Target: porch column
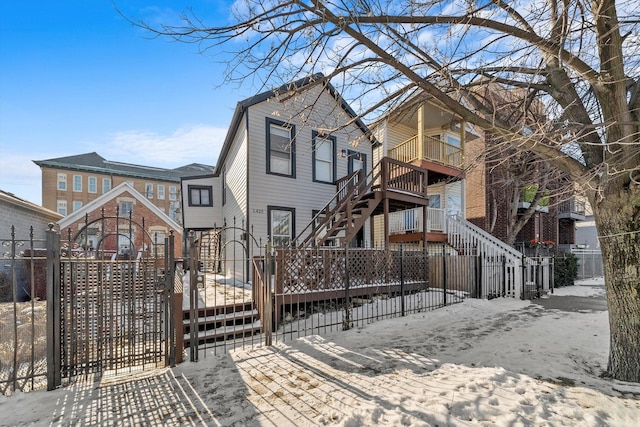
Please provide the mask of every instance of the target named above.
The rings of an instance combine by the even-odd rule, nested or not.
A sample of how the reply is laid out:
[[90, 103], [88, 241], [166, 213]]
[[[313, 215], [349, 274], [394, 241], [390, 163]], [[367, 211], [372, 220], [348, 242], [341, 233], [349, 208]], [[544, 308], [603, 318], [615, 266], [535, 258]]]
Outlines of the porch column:
[[418, 148], [417, 152], [418, 160], [422, 161], [424, 158], [424, 116], [425, 112], [424, 103], [422, 103], [418, 110], [418, 118], [417, 140]]
[[384, 248], [387, 249], [389, 248], [389, 199], [388, 199], [385, 194], [383, 201], [384, 213], [383, 211], [384, 223]]

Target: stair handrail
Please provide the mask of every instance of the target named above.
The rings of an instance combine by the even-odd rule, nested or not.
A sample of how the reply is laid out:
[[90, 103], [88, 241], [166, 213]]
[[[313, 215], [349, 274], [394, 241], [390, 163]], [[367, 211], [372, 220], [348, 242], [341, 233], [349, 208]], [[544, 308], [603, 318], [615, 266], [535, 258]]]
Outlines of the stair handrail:
[[[303, 247], [314, 238], [316, 233], [321, 227], [326, 226], [324, 222], [317, 222], [317, 219], [323, 217], [329, 219], [352, 198], [356, 193], [360, 194], [364, 194], [371, 186], [380, 173], [379, 168], [375, 167], [366, 176], [362, 179], [363, 171], [359, 170], [337, 181], [336, 184], [339, 185], [338, 190], [334, 195], [312, 219], [310, 223], [296, 236], [292, 242], [292, 247]], [[307, 237], [298, 245], [297, 243], [310, 228], [310, 231]], [[353, 181], [352, 188], [345, 193], [345, 189]], [[331, 209], [331, 204], [335, 202], [335, 206]]]
[[459, 227], [464, 227], [480, 238], [510, 255], [515, 258], [521, 259], [523, 255], [520, 251], [505, 243], [474, 224], [466, 220], [458, 213], [450, 216], [449, 226], [447, 227], [450, 238], [452, 237], [452, 231], [450, 226], [452, 222], [451, 220]]
[[309, 228], [313, 226], [312, 231], [308, 234], [312, 235], [313, 233], [318, 227], [314, 225], [317, 219], [323, 216], [326, 216], [326, 212], [334, 201], [338, 204], [338, 202], [340, 195], [344, 189], [354, 177], [358, 177], [360, 173], [360, 169], [346, 176], [341, 178], [336, 181], [336, 185], [338, 188], [337, 192], [334, 195], [316, 214], [312, 219], [310, 223], [293, 239], [291, 247], [297, 247], [296, 243]]

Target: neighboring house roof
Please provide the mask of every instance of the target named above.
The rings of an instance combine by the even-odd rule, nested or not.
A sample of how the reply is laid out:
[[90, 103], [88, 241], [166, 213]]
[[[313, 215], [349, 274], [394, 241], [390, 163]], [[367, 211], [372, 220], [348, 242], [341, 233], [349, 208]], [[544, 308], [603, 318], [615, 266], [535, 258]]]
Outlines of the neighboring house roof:
[[88, 203], [78, 210], [77, 210], [57, 222], [61, 230], [80, 220], [88, 213], [96, 210], [110, 201], [127, 192], [138, 201], [169, 225], [172, 229], [182, 233], [182, 226], [169, 217], [165, 212], [152, 203], [132, 186], [128, 182], [124, 182]]
[[0, 200], [1, 200], [31, 211], [39, 215], [52, 219], [53, 221], [57, 221], [63, 217], [63, 215], [51, 210], [35, 204], [24, 199], [18, 197], [11, 193], [0, 190]]
[[[276, 89], [267, 91], [248, 98], [241, 101], [237, 104], [232, 118], [231, 123], [218, 159], [217, 165], [214, 171], [214, 176], [219, 176], [221, 172], [220, 168], [223, 164], [235, 137], [245, 112], [248, 108], [276, 96], [308, 85], [319, 84], [323, 85], [336, 100], [344, 111], [352, 118], [356, 118], [359, 116], [354, 111], [339, 94], [322, 73], [317, 73], [312, 75], [286, 84]], [[370, 138], [373, 144], [377, 143], [371, 132], [361, 119], [358, 118], [355, 123], [362, 131], [366, 135]]]
[[203, 173], [212, 172], [214, 167], [209, 165], [194, 163], [173, 169], [169, 169], [118, 162], [107, 160], [95, 152], [77, 155], [57, 158], [37, 161], [33, 162], [40, 167], [47, 167], [57, 169], [74, 170], [86, 172], [90, 172], [136, 178], [179, 182], [182, 176]]

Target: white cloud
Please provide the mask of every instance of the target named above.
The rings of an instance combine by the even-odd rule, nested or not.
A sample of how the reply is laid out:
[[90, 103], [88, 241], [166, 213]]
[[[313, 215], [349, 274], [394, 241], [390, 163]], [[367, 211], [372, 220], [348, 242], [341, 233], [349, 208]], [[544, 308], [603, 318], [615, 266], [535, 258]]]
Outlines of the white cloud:
[[0, 156], [0, 189], [14, 194], [17, 196], [37, 204], [41, 204], [41, 171], [39, 167], [33, 163], [32, 158], [26, 155], [16, 155], [7, 153], [6, 147], [2, 147], [2, 156]]
[[100, 147], [97, 151], [104, 157], [109, 160], [119, 161], [141, 165], [173, 168], [192, 163], [199, 163], [215, 165], [228, 129], [203, 125], [195, 125], [190, 127], [178, 128], [170, 134], [161, 134], [146, 130], [129, 130], [116, 133], [105, 147]]

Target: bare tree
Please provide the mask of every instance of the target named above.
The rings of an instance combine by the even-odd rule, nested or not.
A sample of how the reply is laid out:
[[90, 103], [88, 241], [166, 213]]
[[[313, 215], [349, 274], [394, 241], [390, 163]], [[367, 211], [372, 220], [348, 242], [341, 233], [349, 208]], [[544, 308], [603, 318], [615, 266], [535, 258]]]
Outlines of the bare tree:
[[[362, 116], [370, 120], [422, 90], [467, 121], [486, 130], [521, 152], [530, 152], [556, 170], [561, 171], [584, 192], [592, 205], [603, 253], [611, 332], [608, 374], [620, 380], [640, 382], [640, 148], [639, 17], [635, 1], [593, 0], [546, 0], [535, 2], [501, 0], [477, 1], [404, 0], [396, 1], [366, 0], [287, 0], [282, 1], [248, 0], [236, 2], [232, 24], [211, 28], [191, 14], [184, 14], [182, 26], [153, 27], [137, 22], [157, 34], [200, 45], [203, 51], [220, 47], [233, 52], [226, 79], [241, 82], [250, 77], [272, 85], [320, 70], [340, 90]], [[544, 106], [548, 120], [533, 127], [525, 121], [510, 121], [505, 112], [483, 101], [477, 89], [497, 84], [509, 90], [519, 89], [517, 98], [522, 110], [535, 101]]]

